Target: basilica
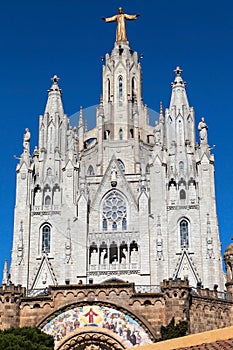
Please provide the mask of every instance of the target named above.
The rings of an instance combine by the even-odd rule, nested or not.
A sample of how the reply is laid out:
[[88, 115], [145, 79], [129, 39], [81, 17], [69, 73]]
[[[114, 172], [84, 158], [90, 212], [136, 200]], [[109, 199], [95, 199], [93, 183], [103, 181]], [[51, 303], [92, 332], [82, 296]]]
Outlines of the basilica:
[[[111, 52], [104, 56], [102, 71], [102, 92], [96, 114], [96, 126], [88, 131], [85, 124], [81, 107], [77, 126], [72, 126], [63, 108], [62, 93], [58, 76], [53, 76], [44, 112], [39, 118], [38, 145], [34, 150], [30, 148], [31, 137], [36, 137], [26, 128], [23, 143], [23, 149], [16, 171], [16, 195], [12, 257], [10, 269], [10, 286], [7, 265], [4, 270], [3, 287], [20, 296], [21, 308], [18, 324], [25, 326], [27, 317], [44, 330], [55, 334], [54, 324], [61, 319], [77, 320], [76, 328], [97, 326], [102, 327], [103, 347], [108, 336], [113, 339], [110, 348], [124, 348], [121, 338], [127, 340], [127, 328], [135, 337], [130, 346], [153, 342], [159, 334], [159, 326], [168, 323], [174, 314], [178, 320], [190, 319], [190, 296], [195, 290], [196, 299], [211, 298], [218, 304], [225, 303], [218, 293], [225, 291], [225, 278], [222, 267], [221, 247], [216, 210], [214, 174], [214, 158], [208, 143], [208, 127], [205, 119], [198, 116], [196, 124], [194, 109], [189, 103], [181, 67], [175, 67], [171, 91], [170, 104], [165, 109], [160, 102], [158, 117], [154, 125], [150, 124], [148, 106], [143, 102], [142, 85], [142, 72], [138, 53], [132, 50], [126, 34], [125, 21], [137, 19], [138, 15], [128, 15], [120, 8], [117, 15], [109, 18], [103, 18], [105, 22], [116, 21], [116, 39]], [[195, 326], [195, 321], [199, 318], [197, 301], [193, 315], [191, 332], [196, 332], [204, 328], [204, 323]], [[116, 338], [109, 336], [109, 328], [103, 324], [114, 322]], [[69, 333], [62, 328], [55, 341], [60, 341]], [[217, 327], [227, 325], [220, 311]], [[84, 330], [78, 341], [86, 345]], [[231, 310], [229, 305], [221, 308], [225, 314]], [[213, 290], [212, 294], [205, 294], [203, 290]], [[75, 348], [61, 345], [61, 349], [71, 349]], [[227, 281], [232, 283], [232, 276]], [[231, 264], [227, 267], [232, 271]]]

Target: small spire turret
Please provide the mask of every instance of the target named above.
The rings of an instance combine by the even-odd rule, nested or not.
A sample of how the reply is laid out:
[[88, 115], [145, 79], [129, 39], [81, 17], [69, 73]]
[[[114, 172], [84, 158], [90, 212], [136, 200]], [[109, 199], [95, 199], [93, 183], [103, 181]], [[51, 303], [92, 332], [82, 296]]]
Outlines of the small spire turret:
[[176, 107], [176, 111], [181, 113], [182, 115], [183, 113], [183, 109], [185, 108], [189, 109], [189, 105], [185, 87], [186, 87], [186, 82], [184, 82], [182, 77], [181, 75], [183, 71], [178, 65], [174, 70], [175, 76], [174, 82], [171, 83], [172, 88], [172, 92], [170, 106], [170, 110], [172, 107]]

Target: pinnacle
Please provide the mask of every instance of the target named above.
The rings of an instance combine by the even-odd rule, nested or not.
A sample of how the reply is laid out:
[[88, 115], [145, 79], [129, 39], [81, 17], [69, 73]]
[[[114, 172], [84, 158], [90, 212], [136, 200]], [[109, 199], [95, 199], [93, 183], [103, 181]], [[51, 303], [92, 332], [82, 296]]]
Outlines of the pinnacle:
[[52, 82], [53, 82], [51, 87], [48, 91], [48, 92], [53, 91], [57, 91], [61, 93], [62, 93], [62, 91], [59, 87], [58, 83], [60, 79], [56, 74], [50, 79]]
[[177, 76], [181, 76], [181, 73], [184, 71], [178, 66], [177, 65], [176, 69], [173, 70], [173, 71], [176, 75]]

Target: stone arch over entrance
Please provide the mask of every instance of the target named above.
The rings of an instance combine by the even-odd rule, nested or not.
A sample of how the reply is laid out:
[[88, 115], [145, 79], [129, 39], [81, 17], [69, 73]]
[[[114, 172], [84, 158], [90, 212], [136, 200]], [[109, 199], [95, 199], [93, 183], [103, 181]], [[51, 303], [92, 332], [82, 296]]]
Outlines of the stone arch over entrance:
[[[98, 343], [103, 337], [103, 333], [108, 339], [108, 343], [105, 338], [105, 343], [114, 344], [111, 348], [109, 345], [108, 349], [121, 349], [128, 348], [140, 345], [144, 345], [152, 343], [155, 339], [155, 335], [151, 327], [147, 321], [136, 315], [133, 311], [126, 307], [119, 306], [109, 302], [92, 301], [92, 302], [83, 301], [78, 303], [74, 303], [60, 307], [37, 324], [44, 332], [53, 335], [56, 349], [63, 349], [62, 346], [58, 348], [58, 344], [71, 347], [64, 347], [64, 349], [75, 349], [77, 343], [77, 350], [82, 345], [82, 350], [93, 350], [84, 348], [85, 340], [91, 335], [85, 331], [91, 327], [92, 329], [91, 336], [93, 340], [87, 341], [86, 346], [96, 345], [101, 348], [97, 350], [107, 349], [103, 344], [102, 348]], [[94, 343], [91, 341], [97, 339]], [[69, 344], [73, 344], [73, 348]]]
[[56, 344], [55, 350], [110, 350], [121, 350], [126, 349], [127, 345], [121, 338], [116, 335], [110, 334], [109, 330], [100, 329], [93, 327], [86, 327], [85, 329], [79, 330], [70, 336], [66, 337]]

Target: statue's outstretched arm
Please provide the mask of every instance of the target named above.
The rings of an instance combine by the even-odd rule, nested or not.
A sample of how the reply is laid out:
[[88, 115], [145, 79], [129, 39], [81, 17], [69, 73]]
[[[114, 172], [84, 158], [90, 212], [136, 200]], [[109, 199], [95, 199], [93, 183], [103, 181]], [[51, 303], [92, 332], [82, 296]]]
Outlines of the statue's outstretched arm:
[[108, 18], [102, 17], [102, 19], [106, 22], [113, 22], [117, 20], [117, 15], [113, 15], [115, 16], [109, 17]]
[[141, 15], [139, 14], [134, 15], [124, 14], [125, 18], [128, 20], [134, 20]]

